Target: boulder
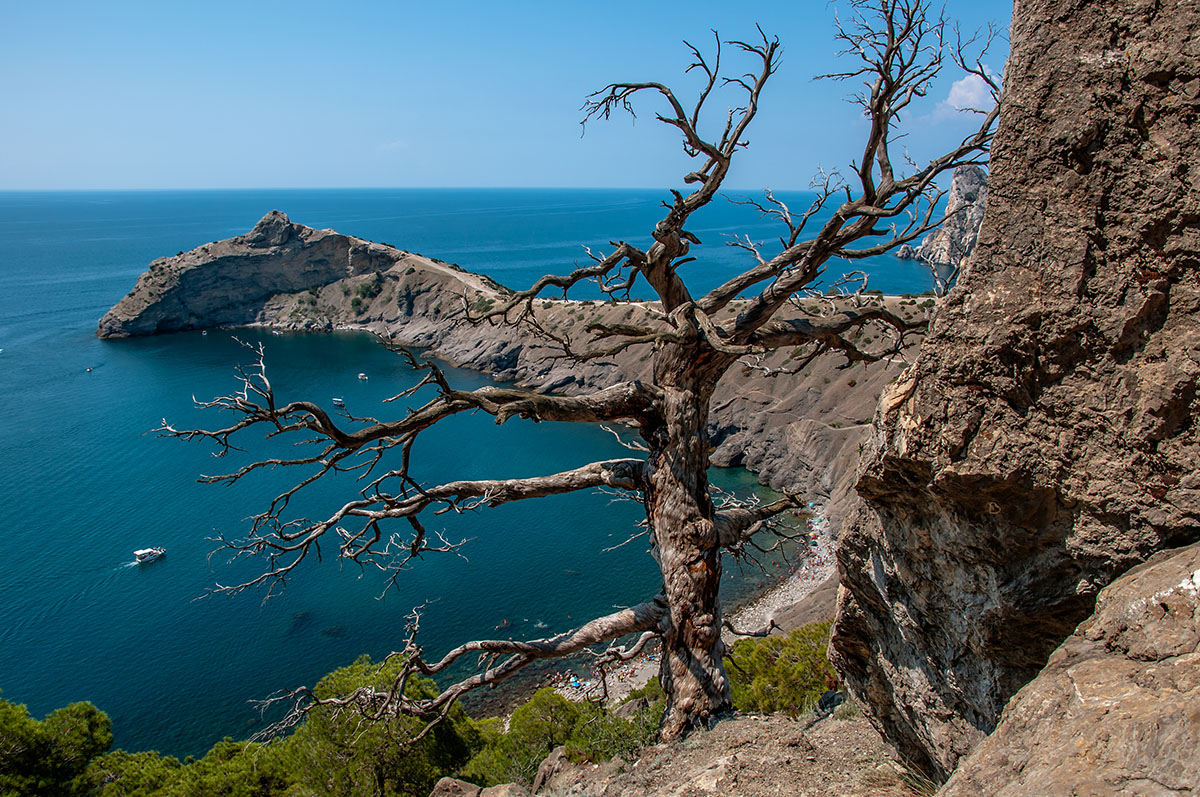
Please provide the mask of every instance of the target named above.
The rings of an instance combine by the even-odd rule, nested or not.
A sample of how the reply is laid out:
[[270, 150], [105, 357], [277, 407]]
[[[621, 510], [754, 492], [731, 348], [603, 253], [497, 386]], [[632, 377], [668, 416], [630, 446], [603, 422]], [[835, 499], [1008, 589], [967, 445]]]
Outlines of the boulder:
[[1098, 596], [1096, 612], [1052, 654], [1046, 667], [1007, 704], [996, 730], [965, 759], [940, 793], [948, 797], [971, 797], [975, 795], [1076, 794], [1151, 795], [1193, 794], [1200, 785], [1200, 544], [1160, 553], [1105, 588]]
[[468, 782], [448, 777], [443, 777], [436, 784], [429, 797], [479, 797], [482, 788]]
[[903, 757], [941, 779], [995, 726], [1007, 701], [1039, 672], [1051, 654], [1093, 610], [1098, 591], [1155, 552], [1200, 541], [1200, 257], [1200, 126], [1194, 123], [1200, 110], [1200, 7], [1186, 0], [1115, 0], [1109, 4], [1028, 0], [1015, 7], [1003, 107], [990, 166], [989, 203], [974, 254], [958, 285], [941, 303], [918, 358], [881, 396], [856, 487], [864, 501], [838, 543], [839, 603], [831, 650], [838, 672], [871, 719]]

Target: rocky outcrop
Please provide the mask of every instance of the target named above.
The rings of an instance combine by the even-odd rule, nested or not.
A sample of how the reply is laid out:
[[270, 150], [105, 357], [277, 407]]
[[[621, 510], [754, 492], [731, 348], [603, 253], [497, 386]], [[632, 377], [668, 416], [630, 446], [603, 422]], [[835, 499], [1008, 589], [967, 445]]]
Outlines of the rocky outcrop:
[[995, 726], [1005, 703], [1043, 667], [1051, 652], [1092, 612], [1098, 590], [1157, 551], [1200, 540], [1200, 196], [1200, 73], [1200, 8], [1183, 0], [1118, 0], [1107, 4], [1029, 0], [1015, 7], [1005, 101], [991, 161], [989, 206], [968, 271], [940, 308], [917, 361], [883, 394], [857, 488], [867, 503], [843, 537], [837, 552], [842, 587], [832, 649], [837, 669], [902, 756], [943, 777]]
[[133, 290], [100, 319], [97, 334], [103, 338], [134, 336], [212, 327], [270, 323], [293, 328], [329, 329], [348, 320], [363, 324], [385, 320], [398, 327], [414, 326], [406, 334], [415, 338], [461, 308], [464, 297], [469, 301], [494, 301], [504, 290], [490, 280], [458, 270], [435, 260], [328, 230], [317, 230], [291, 222], [283, 212], [271, 211], [248, 234], [202, 246], [186, 253], [152, 262]]
[[954, 169], [951, 186], [947, 194], [946, 219], [936, 231], [926, 236], [918, 247], [903, 246], [896, 252], [899, 259], [916, 259], [928, 264], [942, 280], [950, 279], [963, 265], [974, 250], [987, 203], [988, 180], [986, 172], [980, 166], [964, 165]]
[[996, 729], [962, 764], [940, 793], [946, 796], [1053, 794], [1191, 795], [1200, 787], [1200, 544], [1159, 554], [1104, 589], [1098, 597], [1096, 611], [1054, 652], [1044, 670], [1009, 702]]
[[554, 753], [534, 791], [537, 795], [574, 795], [594, 797], [643, 797], [653, 795], [680, 797], [793, 795], [797, 797], [904, 797], [911, 794], [902, 780], [905, 773], [875, 732], [863, 719], [826, 719], [806, 729], [804, 723], [781, 716], [756, 716], [734, 715], [719, 722], [710, 730], [694, 732], [684, 744], [655, 746], [644, 749], [639, 760], [631, 764], [617, 759], [598, 765], [586, 762], [574, 765]]
[[516, 784], [504, 784], [483, 788], [468, 782], [448, 777], [442, 777], [428, 797], [530, 797], [530, 791]]

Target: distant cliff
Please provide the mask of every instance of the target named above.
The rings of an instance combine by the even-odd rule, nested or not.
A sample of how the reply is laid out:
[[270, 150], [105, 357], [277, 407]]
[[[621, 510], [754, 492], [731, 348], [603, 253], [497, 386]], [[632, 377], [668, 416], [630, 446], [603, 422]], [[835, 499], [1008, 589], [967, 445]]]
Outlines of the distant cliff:
[[452, 315], [464, 302], [491, 302], [507, 291], [490, 279], [458, 270], [436, 260], [327, 230], [317, 230], [291, 222], [283, 212], [271, 211], [248, 234], [204, 245], [186, 253], [153, 261], [133, 290], [100, 319], [97, 334], [103, 338], [145, 335], [222, 326], [265, 324], [301, 329], [332, 329], [335, 325], [384, 320], [399, 327], [414, 323], [411, 335]]
[[974, 250], [987, 203], [988, 185], [987, 173], [979, 166], [965, 165], [954, 169], [952, 183], [947, 195], [946, 220], [933, 232], [926, 236], [918, 246], [901, 246], [895, 254], [901, 259], [916, 259], [928, 264], [941, 279], [953, 281], [953, 277], [963, 267]]

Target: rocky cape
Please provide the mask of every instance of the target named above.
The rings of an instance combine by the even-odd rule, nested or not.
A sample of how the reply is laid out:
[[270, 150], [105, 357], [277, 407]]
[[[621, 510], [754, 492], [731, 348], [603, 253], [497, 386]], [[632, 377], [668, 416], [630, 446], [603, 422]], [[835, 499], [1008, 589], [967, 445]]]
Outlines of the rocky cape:
[[[298, 331], [368, 330], [399, 344], [424, 348], [427, 355], [543, 391], [578, 393], [625, 379], [648, 376], [649, 348], [636, 347], [608, 360], [580, 363], [565, 359], [550, 339], [508, 325], [470, 322], [468, 314], [480, 315], [512, 293], [492, 280], [440, 260], [327, 230], [318, 230], [291, 222], [283, 212], [271, 211], [247, 234], [154, 261], [132, 290], [101, 319], [96, 333], [105, 339], [228, 326], [251, 325]], [[774, 488], [791, 490], [828, 506], [827, 514], [836, 522], [850, 495], [859, 451], [880, 392], [905, 364], [902, 357], [848, 368], [835, 356], [826, 356], [797, 375], [767, 376], [765, 370], [788, 370], [789, 352], [780, 352], [756, 370], [746, 368], [727, 377], [715, 394], [712, 431], [714, 465], [748, 467]], [[586, 345], [589, 322], [636, 323], [654, 305], [540, 298], [532, 307], [540, 327]], [[864, 303], [885, 302], [910, 320], [927, 316], [935, 303], [930, 297], [883, 297], [867, 294], [855, 300]]]

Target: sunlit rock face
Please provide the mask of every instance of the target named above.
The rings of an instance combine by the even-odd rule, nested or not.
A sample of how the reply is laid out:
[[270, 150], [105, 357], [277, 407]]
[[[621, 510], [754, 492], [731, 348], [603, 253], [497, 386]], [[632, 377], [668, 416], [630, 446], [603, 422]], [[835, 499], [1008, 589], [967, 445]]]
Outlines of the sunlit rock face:
[[1007, 704], [997, 729], [964, 760], [941, 794], [951, 796], [1043, 794], [1192, 794], [1200, 778], [1200, 676], [1200, 544], [1160, 553], [1102, 590], [1094, 613], [1054, 652], [1044, 670]]
[[1098, 590], [1157, 551], [1200, 540], [1200, 191], [1200, 75], [1200, 7], [1186, 0], [1097, 2], [1029, 0], [1016, 3], [1002, 115], [992, 158], [987, 211], [967, 273], [940, 308], [917, 361], [883, 394], [856, 488], [866, 503], [841, 541], [838, 556], [842, 586], [832, 650], [838, 668], [882, 732], [912, 761], [943, 777], [994, 727], [1008, 699], [1037, 674], [1051, 653], [1092, 612]]

